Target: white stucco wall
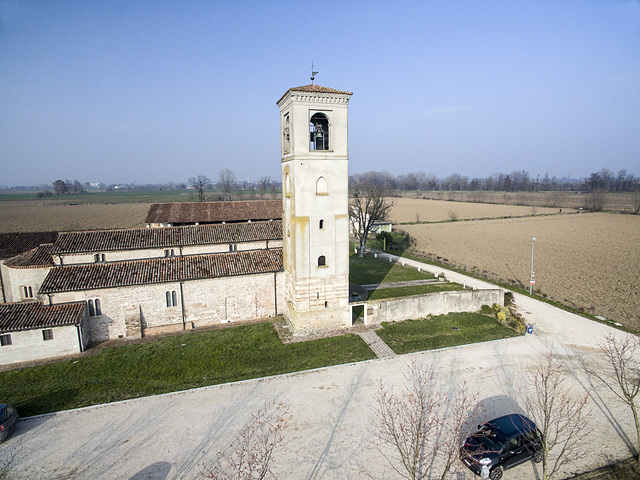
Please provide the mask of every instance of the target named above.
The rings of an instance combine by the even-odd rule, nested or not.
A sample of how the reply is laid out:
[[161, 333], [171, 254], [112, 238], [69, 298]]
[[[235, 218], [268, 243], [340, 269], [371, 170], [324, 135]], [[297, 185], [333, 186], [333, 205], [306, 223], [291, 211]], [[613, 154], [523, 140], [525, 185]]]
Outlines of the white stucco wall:
[[43, 340], [43, 328], [22, 331], [10, 332], [11, 335], [12, 345], [4, 346], [0, 347], [0, 364], [9, 364], [66, 355], [81, 352], [78, 331], [76, 325], [72, 326], [50, 327], [53, 332], [53, 339], [47, 341]]
[[367, 324], [379, 324], [383, 322], [403, 321], [403, 320], [423, 318], [429, 315], [438, 315], [456, 312], [472, 312], [479, 311], [483, 305], [504, 304], [504, 291], [500, 289], [484, 289], [480, 290], [466, 290], [434, 293], [400, 298], [367, 301]]
[[36, 295], [51, 267], [8, 267], [2, 263], [2, 279], [6, 296], [5, 302], [18, 302], [26, 299], [20, 289], [24, 286], [32, 286], [33, 300], [41, 299], [46, 297]]

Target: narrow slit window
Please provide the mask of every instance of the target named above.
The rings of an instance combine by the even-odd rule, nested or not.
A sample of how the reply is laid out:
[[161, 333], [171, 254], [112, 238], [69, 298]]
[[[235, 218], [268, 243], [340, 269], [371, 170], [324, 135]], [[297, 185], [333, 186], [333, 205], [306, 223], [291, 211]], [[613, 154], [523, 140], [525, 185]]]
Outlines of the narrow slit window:
[[324, 227], [324, 221], [322, 218], [319, 222], [319, 229], [323, 229]]

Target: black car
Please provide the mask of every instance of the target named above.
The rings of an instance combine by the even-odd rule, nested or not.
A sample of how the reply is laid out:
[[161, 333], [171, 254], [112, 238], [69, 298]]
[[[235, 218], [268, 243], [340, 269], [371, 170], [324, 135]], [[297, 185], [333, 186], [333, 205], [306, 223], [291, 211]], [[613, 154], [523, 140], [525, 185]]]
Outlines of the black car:
[[6, 404], [0, 404], [0, 443], [4, 442], [4, 441], [12, 432], [16, 427], [18, 423], [19, 417], [17, 411], [12, 407]]
[[462, 461], [474, 474], [495, 480], [501, 479], [503, 471], [531, 459], [538, 463], [542, 461], [542, 435], [533, 421], [521, 414], [511, 414], [492, 420], [478, 427], [478, 431], [466, 439], [460, 450], [460, 457]]

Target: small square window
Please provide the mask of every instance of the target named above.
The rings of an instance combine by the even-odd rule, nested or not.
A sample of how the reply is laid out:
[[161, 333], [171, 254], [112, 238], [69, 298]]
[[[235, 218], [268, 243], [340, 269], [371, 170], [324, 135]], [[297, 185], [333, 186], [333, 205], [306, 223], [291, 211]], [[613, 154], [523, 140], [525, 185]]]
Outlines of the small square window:
[[12, 345], [12, 343], [11, 334], [3, 334], [5, 335], [0, 335], [0, 346], [8, 346]]
[[51, 329], [46, 329], [42, 331], [43, 337], [43, 341], [53, 340], [53, 330]]

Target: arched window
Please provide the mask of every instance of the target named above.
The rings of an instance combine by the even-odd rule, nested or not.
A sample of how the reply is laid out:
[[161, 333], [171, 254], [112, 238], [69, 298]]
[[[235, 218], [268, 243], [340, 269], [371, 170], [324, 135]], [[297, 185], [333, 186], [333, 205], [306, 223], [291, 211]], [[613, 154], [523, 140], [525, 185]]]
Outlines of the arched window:
[[319, 267], [324, 266], [326, 266], [326, 259], [324, 255], [323, 255], [318, 258], [318, 265]]
[[310, 120], [310, 150], [329, 150], [329, 123], [327, 117], [321, 113], [315, 113]]
[[327, 195], [328, 193], [328, 186], [326, 180], [321, 175], [316, 182], [316, 195]]
[[90, 299], [89, 301], [88, 299], [88, 304], [89, 316], [92, 317], [100, 316], [102, 315], [101, 311], [101, 307], [100, 300], [98, 299], [92, 300], [94, 299]]
[[283, 131], [284, 143], [284, 151], [289, 153], [290, 149], [290, 136], [289, 115], [287, 114], [286, 113], [285, 118]]
[[319, 229], [323, 229], [324, 227], [324, 220], [322, 219], [320, 220], [319, 221]]

